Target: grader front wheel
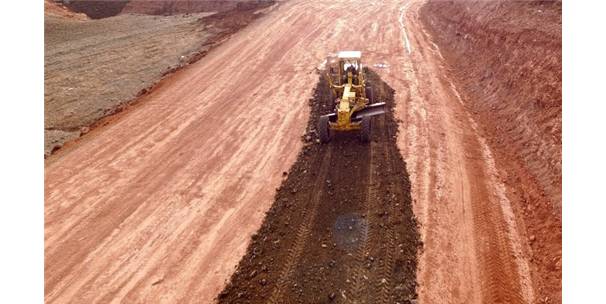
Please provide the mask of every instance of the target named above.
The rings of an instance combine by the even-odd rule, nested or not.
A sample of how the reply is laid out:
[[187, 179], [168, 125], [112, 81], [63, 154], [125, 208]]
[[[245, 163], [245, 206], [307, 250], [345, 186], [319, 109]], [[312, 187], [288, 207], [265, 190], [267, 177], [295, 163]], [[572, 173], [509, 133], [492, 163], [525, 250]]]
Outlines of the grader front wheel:
[[329, 118], [328, 116], [321, 116], [318, 123], [318, 127], [317, 127], [320, 140], [321, 143], [328, 143], [330, 140]]

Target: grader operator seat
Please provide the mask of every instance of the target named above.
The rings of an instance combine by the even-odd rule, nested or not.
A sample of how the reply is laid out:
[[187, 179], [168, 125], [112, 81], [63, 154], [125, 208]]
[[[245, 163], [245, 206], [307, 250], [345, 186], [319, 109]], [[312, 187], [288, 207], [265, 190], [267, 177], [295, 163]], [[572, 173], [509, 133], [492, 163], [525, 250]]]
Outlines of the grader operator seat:
[[360, 68], [360, 63], [358, 59], [358, 58], [353, 57], [355, 58], [345, 58], [341, 59], [341, 63], [343, 72], [342, 79], [342, 84], [347, 82], [348, 73], [352, 73], [354, 84], [359, 85], [358, 74], [358, 72]]

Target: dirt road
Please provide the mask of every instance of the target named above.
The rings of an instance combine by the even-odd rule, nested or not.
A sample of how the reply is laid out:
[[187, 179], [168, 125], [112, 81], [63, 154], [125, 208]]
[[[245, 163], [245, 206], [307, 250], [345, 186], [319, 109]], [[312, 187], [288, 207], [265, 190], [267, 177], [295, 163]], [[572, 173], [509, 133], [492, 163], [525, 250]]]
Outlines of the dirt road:
[[527, 247], [519, 227], [490, 151], [471, 115], [467, 113], [448, 77], [439, 52], [416, 17], [420, 2], [394, 1], [354, 1], [356, 9], [350, 10], [352, 1], [288, 1], [238, 33], [207, 56], [163, 82], [136, 107], [119, 115], [108, 125], [96, 129], [47, 160], [45, 190], [45, 291], [47, 303], [124, 301], [129, 302], [182, 302], [209, 303], [218, 294], [246, 249], [252, 233], [258, 229], [280, 182], [297, 157], [309, 115], [307, 103], [317, 79], [314, 69], [330, 51], [355, 48], [364, 52], [367, 62], [395, 91], [396, 119], [400, 119], [398, 143], [410, 173], [414, 210], [420, 223], [424, 248], [419, 257], [418, 292], [421, 303], [525, 303], [534, 300], [532, 277], [528, 264]]

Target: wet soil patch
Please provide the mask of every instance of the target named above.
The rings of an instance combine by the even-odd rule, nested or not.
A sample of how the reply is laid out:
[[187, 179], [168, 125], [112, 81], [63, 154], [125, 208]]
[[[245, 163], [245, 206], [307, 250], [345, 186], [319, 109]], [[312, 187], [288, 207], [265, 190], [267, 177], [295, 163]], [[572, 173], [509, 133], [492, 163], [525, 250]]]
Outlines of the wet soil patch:
[[371, 143], [360, 143], [356, 133], [343, 133], [335, 136], [329, 144], [320, 145], [315, 127], [320, 115], [328, 113], [332, 107], [331, 92], [321, 77], [310, 101], [311, 115], [304, 140], [306, 144], [289, 172], [283, 172], [285, 178], [276, 195], [274, 203], [268, 212], [260, 230], [254, 235], [245, 255], [240, 262], [228, 285], [218, 296], [219, 303], [412, 303], [416, 298], [416, 254], [421, 245], [411, 203], [410, 183], [405, 163], [400, 154], [396, 144], [397, 123], [393, 116], [394, 91], [370, 70], [368, 76], [378, 102], [385, 101], [389, 112], [383, 117], [373, 117]]

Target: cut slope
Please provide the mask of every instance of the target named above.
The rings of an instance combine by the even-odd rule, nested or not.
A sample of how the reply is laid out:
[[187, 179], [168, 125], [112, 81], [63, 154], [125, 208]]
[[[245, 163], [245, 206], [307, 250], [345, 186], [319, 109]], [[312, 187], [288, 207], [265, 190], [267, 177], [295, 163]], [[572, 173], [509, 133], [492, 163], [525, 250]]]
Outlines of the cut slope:
[[129, 1], [127, 0], [71, 0], [69, 1], [64, 1], [64, 4], [72, 10], [76, 12], [83, 13], [93, 19], [98, 19], [105, 18], [113, 16], [118, 15]]
[[161, 78], [203, 57], [213, 48], [263, 14], [258, 11], [264, 7], [256, 7], [249, 9], [237, 9], [216, 13], [204, 13], [168, 16], [120, 15], [102, 19], [79, 22], [63, 18], [45, 18], [45, 155], [49, 155], [65, 143], [85, 133], [102, 118], [120, 111], [142, 94], [149, 92]]
[[121, 13], [131, 13], [155, 15], [169, 15], [189, 13], [210, 12], [221, 12], [234, 9], [244, 10], [254, 8], [265, 5], [271, 4], [274, 0], [209, 0], [205, 1], [193, 0], [131, 0], [126, 4]]
[[253, 9], [273, 4], [274, 0], [174, 0], [77, 0], [65, 1], [65, 5], [74, 11], [86, 14], [91, 18], [96, 19], [106, 18], [120, 14], [134, 14], [157, 15], [171, 15], [186, 14], [208, 12], [222, 12], [232, 10], [246, 10]]
[[444, 57], [467, 108], [478, 122], [504, 176], [505, 182], [512, 190], [510, 197], [520, 225], [527, 236], [532, 250], [531, 264], [537, 299], [548, 303], [561, 302], [561, 101], [561, 1], [430, 1], [421, 10], [421, 18], [439, 46], [440, 55]]
[[45, 17], [52, 17], [65, 18], [77, 20], [86, 20], [89, 18], [85, 14], [77, 13], [72, 11], [63, 5], [59, 3], [55, 2], [51, 0], [44, 0], [44, 7]]
[[482, 120], [486, 130], [494, 135], [493, 145], [508, 154], [526, 168], [549, 198], [557, 211], [561, 208], [561, 46], [561, 2], [541, 1], [534, 2], [528, 1], [517, 2], [503, 1], [468, 1], [454, 2], [434, 1], [423, 7], [424, 20], [439, 42], [445, 58], [452, 64], [453, 70], [468, 96], [469, 106]]
[[[55, 19], [45, 19], [45, 155], [49, 154], [55, 149], [61, 147], [64, 142], [77, 137], [101, 118], [116, 112], [157, 81], [167, 70], [186, 63], [188, 58], [197, 52], [208, 50], [218, 29], [206, 30], [205, 25], [199, 21], [200, 16], [178, 17], [128, 16], [117, 16], [109, 18], [75, 23], [71, 20]], [[185, 60], [179, 59], [183, 55]]]

